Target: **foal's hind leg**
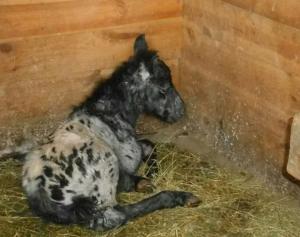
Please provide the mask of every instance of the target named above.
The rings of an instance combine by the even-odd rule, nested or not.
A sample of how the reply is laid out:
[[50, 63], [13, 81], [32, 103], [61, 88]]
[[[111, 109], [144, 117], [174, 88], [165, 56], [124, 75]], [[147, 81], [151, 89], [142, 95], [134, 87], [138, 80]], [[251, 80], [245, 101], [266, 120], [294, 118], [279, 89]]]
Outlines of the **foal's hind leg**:
[[147, 164], [148, 168], [146, 175], [147, 177], [152, 178], [158, 173], [157, 154], [156, 148], [154, 143], [147, 139], [142, 139], [138, 141], [142, 148], [142, 160]]
[[117, 189], [119, 193], [120, 192], [130, 192], [134, 191], [141, 192], [150, 193], [148, 192], [153, 192], [154, 188], [154, 187], [150, 180], [143, 177], [134, 175], [128, 174], [124, 171], [120, 170], [118, 185]]
[[115, 207], [95, 215], [93, 219], [90, 224], [90, 227], [99, 230], [106, 230], [118, 227], [124, 224], [128, 221], [132, 219], [146, 215], [157, 210], [168, 208], [173, 208], [177, 206], [185, 206], [192, 207], [197, 206], [201, 201], [191, 193], [186, 192], [168, 191], [163, 191], [151, 197], [136, 203], [123, 206], [117, 206]]

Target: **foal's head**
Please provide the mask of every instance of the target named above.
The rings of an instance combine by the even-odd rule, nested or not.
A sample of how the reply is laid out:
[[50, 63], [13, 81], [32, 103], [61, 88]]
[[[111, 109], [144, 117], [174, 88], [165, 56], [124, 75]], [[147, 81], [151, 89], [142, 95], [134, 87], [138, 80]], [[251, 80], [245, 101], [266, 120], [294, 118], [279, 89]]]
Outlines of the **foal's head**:
[[134, 93], [138, 94], [142, 102], [143, 112], [154, 115], [167, 122], [175, 122], [184, 115], [184, 103], [172, 82], [171, 73], [169, 67], [160, 59], [155, 51], [149, 50], [144, 35], [140, 35], [136, 40], [134, 46], [134, 54], [132, 58], [132, 61], [136, 68], [133, 74], [131, 83], [129, 85]]

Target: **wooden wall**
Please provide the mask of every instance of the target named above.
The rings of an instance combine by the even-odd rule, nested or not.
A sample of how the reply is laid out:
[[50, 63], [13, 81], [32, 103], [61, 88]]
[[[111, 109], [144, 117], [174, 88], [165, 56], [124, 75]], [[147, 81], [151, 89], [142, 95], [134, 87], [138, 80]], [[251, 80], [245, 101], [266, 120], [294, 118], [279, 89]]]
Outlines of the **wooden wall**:
[[181, 75], [183, 88], [190, 102], [190, 116], [198, 126], [199, 129], [204, 131], [211, 147], [222, 152], [236, 162], [256, 168], [260, 163], [266, 173], [270, 169], [274, 176], [279, 176], [287, 156], [289, 140], [289, 134], [291, 119], [296, 112], [300, 111], [300, 1], [295, 0], [184, 0], [184, 34], [183, 53], [181, 63]]
[[188, 105], [191, 131], [203, 132], [210, 147], [244, 166], [250, 166], [255, 170], [258, 165], [275, 176], [279, 176], [288, 153], [290, 122], [294, 114], [300, 110], [300, 0], [182, 0], [130, 0], [0, 0], [0, 136], [4, 138], [8, 131], [28, 123], [39, 122], [43, 128], [45, 119], [65, 115], [73, 105], [82, 100], [100, 77], [106, 77], [115, 66], [131, 54], [134, 38], [141, 33], [146, 33], [151, 47], [159, 50], [161, 55], [171, 66], [176, 84], [184, 93]]
[[182, 10], [181, 0], [84, 0], [0, 0], [0, 130], [2, 136], [5, 130], [14, 128], [19, 123], [23, 125], [32, 121], [41, 121], [46, 118], [65, 114], [74, 105], [83, 99], [93, 86], [95, 81], [111, 72], [114, 67], [131, 55], [133, 42], [136, 36], [141, 33], [145, 33], [151, 47], [159, 50], [161, 56], [171, 65], [176, 82], [178, 78], [178, 60], [180, 56], [182, 30], [181, 25], [182, 20], [181, 16]]

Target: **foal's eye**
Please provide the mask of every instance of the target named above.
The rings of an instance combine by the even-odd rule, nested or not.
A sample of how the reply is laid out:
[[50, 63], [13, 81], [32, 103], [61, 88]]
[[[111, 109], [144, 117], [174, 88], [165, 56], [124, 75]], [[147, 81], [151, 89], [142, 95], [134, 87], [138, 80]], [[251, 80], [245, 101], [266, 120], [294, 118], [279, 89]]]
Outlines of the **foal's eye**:
[[165, 88], [160, 88], [160, 91], [159, 92], [164, 95], [167, 94], [167, 90], [169, 89]]
[[160, 87], [159, 93], [163, 99], [166, 99], [167, 91], [167, 89], [161, 88]]

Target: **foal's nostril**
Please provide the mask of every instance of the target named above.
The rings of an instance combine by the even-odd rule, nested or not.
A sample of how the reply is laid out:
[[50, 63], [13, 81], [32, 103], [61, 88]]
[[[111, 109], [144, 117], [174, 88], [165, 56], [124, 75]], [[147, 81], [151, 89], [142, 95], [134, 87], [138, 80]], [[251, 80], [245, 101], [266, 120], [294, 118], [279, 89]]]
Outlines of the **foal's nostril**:
[[185, 113], [185, 106], [183, 101], [182, 101], [179, 97], [177, 101], [176, 99], [175, 105], [177, 110], [177, 114], [181, 116], [183, 116]]
[[180, 112], [180, 114], [182, 117], [185, 113], [185, 108], [184, 104], [182, 104]]

